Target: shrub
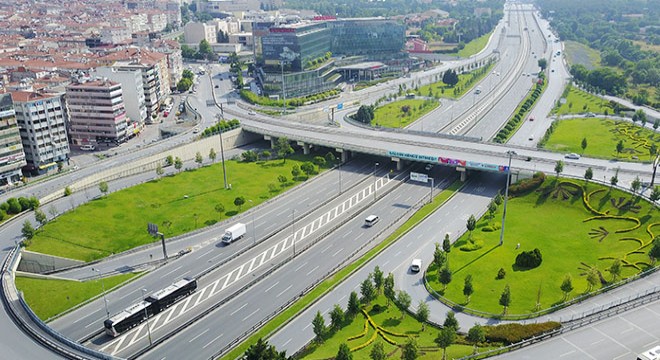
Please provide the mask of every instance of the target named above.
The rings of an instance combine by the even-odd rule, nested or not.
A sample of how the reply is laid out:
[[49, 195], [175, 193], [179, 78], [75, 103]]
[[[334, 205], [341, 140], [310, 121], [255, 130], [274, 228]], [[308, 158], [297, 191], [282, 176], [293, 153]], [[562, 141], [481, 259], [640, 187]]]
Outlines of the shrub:
[[482, 240], [473, 240], [475, 239], [468, 241], [468, 243], [464, 245], [459, 248], [461, 251], [467, 251], [465, 252], [473, 251], [477, 250], [483, 247], [483, 243], [484, 244]]
[[504, 279], [506, 275], [506, 271], [502, 268], [501, 267], [498, 271], [496, 278], [497, 279]]
[[531, 269], [540, 266], [542, 260], [542, 256], [540, 250], [537, 248], [531, 251], [524, 251], [517, 255], [515, 262], [515, 265], [519, 266], [519, 267]]
[[508, 345], [513, 343], [517, 343], [523, 340], [531, 338], [557, 329], [561, 327], [560, 322], [543, 322], [545, 323], [523, 324], [514, 323], [506, 324], [502, 324], [494, 326], [484, 326], [487, 341], [494, 342], [502, 342]]
[[545, 179], [545, 174], [541, 172], [536, 172], [531, 179], [524, 179], [514, 184], [509, 187], [509, 192], [512, 194], [523, 194], [534, 190], [541, 186]]
[[21, 205], [17, 199], [15, 198], [10, 198], [7, 200], [8, 208], [8, 213], [11, 214], [16, 214], [20, 213], [22, 209]]

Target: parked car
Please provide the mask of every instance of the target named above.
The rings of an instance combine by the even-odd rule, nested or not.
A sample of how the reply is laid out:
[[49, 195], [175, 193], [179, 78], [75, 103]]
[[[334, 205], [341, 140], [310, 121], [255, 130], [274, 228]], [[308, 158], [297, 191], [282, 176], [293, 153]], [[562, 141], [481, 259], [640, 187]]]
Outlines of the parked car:
[[80, 148], [80, 150], [87, 151], [91, 151], [95, 150], [95, 145], [88, 144], [86, 145], [82, 145]]
[[576, 159], [574, 160], [580, 159], [580, 155], [575, 153], [570, 153], [565, 155], [565, 158], [570, 159]]

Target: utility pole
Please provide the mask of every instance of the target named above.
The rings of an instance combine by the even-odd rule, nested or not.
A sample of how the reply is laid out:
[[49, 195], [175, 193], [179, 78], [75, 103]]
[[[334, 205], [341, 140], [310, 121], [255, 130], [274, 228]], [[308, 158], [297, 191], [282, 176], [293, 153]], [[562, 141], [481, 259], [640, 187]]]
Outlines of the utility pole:
[[501, 227], [500, 240], [499, 245], [501, 246], [503, 243], [504, 230], [506, 214], [508, 195], [509, 186], [511, 174], [511, 162], [512, 156], [517, 155], [515, 151], [510, 150], [506, 152], [509, 157], [507, 173], [507, 177], [505, 191], [503, 210], [502, 223]]

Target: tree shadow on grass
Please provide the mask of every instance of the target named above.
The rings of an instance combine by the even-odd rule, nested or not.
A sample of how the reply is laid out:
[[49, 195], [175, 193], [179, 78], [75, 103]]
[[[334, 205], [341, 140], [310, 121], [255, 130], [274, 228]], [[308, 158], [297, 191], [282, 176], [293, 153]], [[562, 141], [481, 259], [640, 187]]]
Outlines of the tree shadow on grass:
[[265, 168], [279, 168], [287, 166], [285, 162], [276, 161], [272, 161], [270, 162], [266, 162], [262, 164], [258, 164], [262, 167]]
[[237, 210], [230, 210], [232, 211], [227, 211], [225, 214], [226, 216], [231, 217], [239, 213], [238, 212]]
[[456, 274], [462, 270], [463, 269], [469, 266], [482, 258], [500, 246], [498, 245], [493, 246], [493, 247], [477, 257], [454, 271], [454, 274]]
[[400, 318], [388, 318], [382, 322], [381, 326], [386, 327], [394, 327], [400, 325], [402, 321]]

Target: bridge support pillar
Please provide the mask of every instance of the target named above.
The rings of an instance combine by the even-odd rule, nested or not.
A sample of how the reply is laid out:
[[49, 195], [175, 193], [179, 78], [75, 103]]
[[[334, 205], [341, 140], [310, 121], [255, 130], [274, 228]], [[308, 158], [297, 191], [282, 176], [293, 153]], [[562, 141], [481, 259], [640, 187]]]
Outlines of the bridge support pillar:
[[274, 149], [276, 146], [276, 142], [275, 138], [268, 135], [264, 135], [264, 140], [268, 141], [268, 140], [270, 141], [270, 145], [271, 149]]
[[467, 175], [466, 168], [462, 167], [458, 166], [460, 167], [456, 167], [456, 169], [459, 173], [460, 171], [460, 180], [461, 182], [465, 182], [467, 179]]
[[350, 151], [349, 151], [342, 149], [334, 149], [341, 154], [341, 163], [344, 163], [348, 161], [350, 157]]
[[302, 142], [298, 142], [297, 144], [303, 148], [303, 152], [306, 156], [307, 155], [310, 153], [310, 145], [306, 143]]
[[401, 171], [403, 168], [403, 160], [397, 157], [392, 157], [391, 160], [396, 163], [396, 169], [397, 171]]

